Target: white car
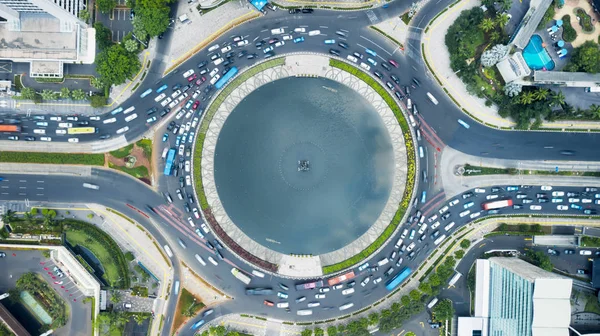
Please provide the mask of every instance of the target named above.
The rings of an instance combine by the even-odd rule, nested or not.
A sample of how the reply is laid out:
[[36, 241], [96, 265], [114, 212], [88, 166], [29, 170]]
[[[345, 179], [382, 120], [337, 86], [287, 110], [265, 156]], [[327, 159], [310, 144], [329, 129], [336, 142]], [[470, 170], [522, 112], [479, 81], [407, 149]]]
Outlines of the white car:
[[472, 219], [478, 217], [481, 213], [482, 212], [478, 212], [470, 214], [470, 218]]
[[272, 35], [281, 34], [285, 33], [285, 32], [284, 28], [279, 28], [275, 29], [271, 29], [271, 33]]
[[542, 209], [543, 208], [539, 205], [531, 205], [530, 208], [530, 210], [534, 210], [538, 211]]
[[563, 195], [566, 194], [562, 191], [554, 191], [553, 193], [552, 191], [552, 196], [555, 197], [565, 196]]
[[191, 227], [195, 227], [195, 223], [193, 221], [192, 217], [188, 217], [187, 220]]
[[333, 290], [338, 290], [343, 288], [343, 285], [341, 284], [337, 284], [339, 285], [335, 285], [331, 288], [333, 288]]
[[299, 33], [305, 33], [306, 31], [306, 29], [302, 27], [297, 27], [299, 28], [295, 28], [294, 31], [294, 32]]
[[311, 308], [320, 306], [320, 302], [311, 302], [307, 304], [308, 308]]
[[137, 118], [138, 115], [135, 113], [133, 114], [132, 114], [126, 117], [125, 120], [127, 122], [129, 122]]
[[569, 203], [576, 203], [580, 202], [580, 199], [576, 198], [570, 198], [568, 199]]
[[407, 248], [407, 252], [411, 252], [414, 248], [416, 245], [413, 241]]
[[181, 90], [177, 90], [175, 91], [171, 94], [171, 98], [175, 99], [175, 98], [179, 96], [182, 92]]
[[197, 209], [198, 208], [193, 208], [193, 212], [194, 216], [196, 219], [200, 219], [200, 215]]
[[354, 288], [347, 288], [349, 289], [344, 289], [342, 292], [343, 295], [349, 295], [353, 293], [354, 293]]
[[580, 255], [590, 255], [593, 253], [589, 250], [580, 250]]
[[564, 211], [566, 211], [570, 208], [566, 205], [558, 205], [557, 208], [557, 210]]
[[588, 203], [592, 203], [592, 199], [585, 199], [585, 198], [580, 201], [584, 204]]
[[67, 134], [67, 131], [62, 129], [57, 129], [56, 132], [57, 135], [63, 135]]
[[183, 72], [183, 77], [186, 78], [187, 78], [194, 74], [194, 69], [189, 69], [189, 70], [184, 73]]
[[51, 142], [52, 140], [52, 138], [50, 137], [41, 137], [40, 140], [42, 141]]
[[484, 193], [486, 192], [485, 189], [480, 188], [476, 188], [474, 191], [476, 192], [474, 193]]
[[191, 122], [187, 122], [185, 126], [186, 133], [187, 132], [190, 130], [191, 126]]
[[435, 230], [436, 228], [440, 226], [440, 222], [439, 221], [435, 222], [433, 225], [432, 223], [431, 230]]
[[408, 229], [404, 229], [401, 235], [401, 238], [404, 239], [405, 239], [408, 233]]
[[186, 161], [185, 164], [185, 171], [189, 173], [190, 171], [190, 165], [191, 167], [190, 162], [191, 161]]
[[377, 277], [379, 278], [374, 279], [373, 284], [377, 284], [381, 282], [382, 281], [382, 277]]
[[439, 210], [439, 214], [444, 214], [447, 210], [448, 212], [449, 207], [450, 206], [445, 206]]
[[280, 302], [276, 304], [277, 308], [289, 308], [289, 303], [287, 302]]
[[181, 110], [176, 116], [177, 121], [178, 120], [182, 118], [185, 113], [185, 110]]
[[330, 291], [331, 290], [327, 287], [323, 287], [319, 289], [320, 294], [321, 293], [325, 293]]
[[275, 42], [275, 47], [280, 47], [286, 44], [285, 43], [284, 41], [280, 41], [276, 43]]
[[214, 77], [217, 73], [218, 75], [219, 70], [220, 69], [216, 68], [214, 69], [209, 73], [210, 77]]
[[496, 199], [500, 196], [496, 194], [490, 194], [492, 195], [487, 195], [486, 198], [488, 200]]
[[77, 138], [70, 138], [69, 137], [68, 142], [74, 143], [78, 143], [79, 141], [79, 139]]
[[191, 186], [191, 177], [190, 175], [186, 175], [185, 180], [186, 180], [186, 184], [187, 186]]
[[197, 117], [195, 117], [192, 121], [191, 127], [194, 128], [196, 127], [199, 121], [199, 118]]
[[219, 80], [220, 76], [219, 74], [218, 74], [214, 76], [210, 81], [211, 84], [213, 85]]
[[370, 281], [371, 280], [371, 276], [366, 277], [361, 283], [361, 287], [362, 285], [363, 287], [367, 285]]
[[458, 215], [461, 217], [461, 218], [466, 216], [470, 214], [470, 210], [467, 210], [462, 212]]
[[117, 130], [116, 133], [117, 134], [121, 134], [128, 131], [130, 129], [128, 128], [130, 127], [127, 126], [123, 127]]
[[450, 207], [457, 205], [459, 202], [459, 200], [457, 199], [450, 201], [449, 204]]
[[218, 264], [216, 260], [211, 256], [208, 256], [208, 260], [214, 265], [217, 266]]
[[210, 232], [208, 227], [204, 222], [203, 224], [202, 222], [201, 227], [205, 233], [209, 233]]
[[249, 41], [248, 43], [248, 40], [245, 40], [237, 42], [237, 46], [240, 47], [242, 47], [248, 45]]
[[353, 62], [356, 63], [358, 62], [358, 59], [355, 57], [351, 55], [348, 55], [347, 58], [348, 60]]
[[232, 50], [232, 47], [231, 46], [227, 46], [221, 49], [221, 53], [226, 53]]
[[324, 294], [315, 294], [315, 298], [318, 299], [325, 299], [326, 297], [326, 295]]
[[184, 156], [185, 145], [181, 144], [179, 147], [178, 151], [178, 155], [182, 156], [183, 154]]
[[291, 35], [284, 35], [283, 38], [284, 41], [288, 40], [292, 40], [293, 39]]
[[552, 186], [541, 186], [541, 190], [546, 191], [550, 191], [552, 190]]

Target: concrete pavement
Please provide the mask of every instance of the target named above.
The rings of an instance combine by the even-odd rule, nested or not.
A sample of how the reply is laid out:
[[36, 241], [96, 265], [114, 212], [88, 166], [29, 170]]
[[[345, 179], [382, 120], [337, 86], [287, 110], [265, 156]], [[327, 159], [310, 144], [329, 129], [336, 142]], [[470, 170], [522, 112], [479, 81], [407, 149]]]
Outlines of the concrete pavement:
[[[450, 66], [450, 59], [445, 43], [445, 36], [447, 31], [462, 11], [481, 5], [479, 0], [463, 0], [456, 4], [432, 21], [424, 31], [422, 38], [423, 55], [430, 71], [444, 89], [453, 99], [458, 106], [480, 122], [492, 127], [501, 128], [511, 128], [517, 124], [510, 120], [501, 117], [496, 106], [489, 107], [485, 105], [485, 99], [479, 98], [470, 94], [460, 78], [454, 73]], [[564, 130], [581, 130], [600, 129], [600, 122], [586, 121], [566, 121], [544, 122], [542, 127]]]
[[445, 147], [441, 156], [438, 175], [442, 182], [443, 188], [448, 197], [452, 197], [474, 187], [484, 187], [498, 185], [528, 184], [535, 185], [574, 186], [583, 186], [598, 185], [600, 181], [599, 177], [577, 176], [543, 175], [494, 175], [462, 176], [457, 174], [455, 168], [468, 163], [474, 166], [479, 166], [505, 168], [516, 168], [521, 169], [554, 171], [558, 167], [560, 171], [600, 171], [600, 163], [592, 162], [568, 161], [526, 161], [484, 158], [465, 154], [449, 147]]

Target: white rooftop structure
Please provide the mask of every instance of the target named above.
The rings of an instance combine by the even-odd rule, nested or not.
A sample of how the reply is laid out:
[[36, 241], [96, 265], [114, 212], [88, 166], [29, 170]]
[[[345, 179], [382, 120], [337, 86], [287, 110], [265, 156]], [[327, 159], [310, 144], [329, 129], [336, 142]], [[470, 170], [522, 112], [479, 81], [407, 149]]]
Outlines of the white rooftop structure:
[[63, 63], [76, 63], [93, 64], [95, 57], [95, 30], [78, 19], [79, 12], [85, 8], [84, 0], [0, 0], [0, 17], [6, 21], [0, 20], [0, 60], [10, 60], [16, 62], [30, 62], [30, 77], [63, 77]]
[[572, 280], [541, 269], [517, 258], [500, 258], [496, 257], [486, 260], [476, 260], [475, 317], [459, 318], [458, 323], [458, 336], [489, 335], [555, 336], [569, 336], [569, 326], [571, 314], [570, 303]]
[[531, 70], [525, 61], [521, 52], [519, 51], [513, 54], [508, 56], [496, 64], [496, 68], [497, 67], [501, 75], [506, 83], [509, 83], [513, 81], [531, 75]]

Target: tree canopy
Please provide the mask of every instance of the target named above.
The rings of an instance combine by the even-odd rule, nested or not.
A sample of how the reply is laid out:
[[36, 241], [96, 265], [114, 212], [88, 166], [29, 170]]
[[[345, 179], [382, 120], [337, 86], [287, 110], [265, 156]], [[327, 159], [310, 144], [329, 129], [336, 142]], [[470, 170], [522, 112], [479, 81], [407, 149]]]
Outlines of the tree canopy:
[[169, 13], [170, 8], [166, 5], [162, 5], [157, 7], [140, 7], [136, 14], [137, 19], [138, 19], [149, 37], [153, 37], [157, 36], [165, 31], [168, 27], [170, 18]]
[[581, 72], [596, 73], [600, 72], [600, 51], [599, 46], [596, 42], [592, 41], [586, 41], [585, 43], [578, 47], [574, 49], [571, 59], [566, 69], [573, 72]]
[[140, 62], [136, 55], [129, 52], [120, 44], [116, 44], [103, 51], [97, 56], [96, 63], [96, 71], [100, 74], [102, 82], [106, 83], [109, 85], [118, 85], [124, 83], [127, 79], [132, 78], [134, 74], [138, 72], [141, 66]]

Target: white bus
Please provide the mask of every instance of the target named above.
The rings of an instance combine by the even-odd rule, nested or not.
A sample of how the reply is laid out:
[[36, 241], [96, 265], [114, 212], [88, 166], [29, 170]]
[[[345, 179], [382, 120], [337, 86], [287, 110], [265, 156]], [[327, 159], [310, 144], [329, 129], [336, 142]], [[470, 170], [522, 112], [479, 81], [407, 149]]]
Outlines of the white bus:
[[438, 105], [438, 102], [436, 98], [429, 92], [427, 92], [427, 96], [431, 102], [435, 105]]
[[303, 310], [299, 310], [297, 311], [297, 315], [305, 316], [308, 315], [312, 315], [312, 310], [310, 309], [305, 309]]
[[177, 295], [178, 295], [179, 291], [180, 283], [179, 281], [176, 281], [174, 287], [174, 294]]
[[171, 258], [173, 257], [173, 255], [172, 251], [168, 245], [164, 245], [164, 249], [168, 256]]
[[251, 278], [235, 267], [231, 269], [231, 273], [239, 280], [246, 284], [247, 285], [251, 282]]
[[441, 235], [441, 236], [437, 238], [434, 242], [434, 246], [435, 244], [436, 246], [440, 244], [446, 237], [446, 235]]
[[438, 298], [436, 297], [434, 297], [429, 303], [427, 306], [428, 309], [432, 309], [437, 303], [438, 302]]
[[456, 272], [456, 274], [450, 279], [449, 283], [449, 287], [454, 285], [462, 276], [462, 274], [458, 272]]
[[99, 188], [99, 186], [94, 184], [87, 183], [83, 183], [83, 187], [90, 189], [98, 190]]

